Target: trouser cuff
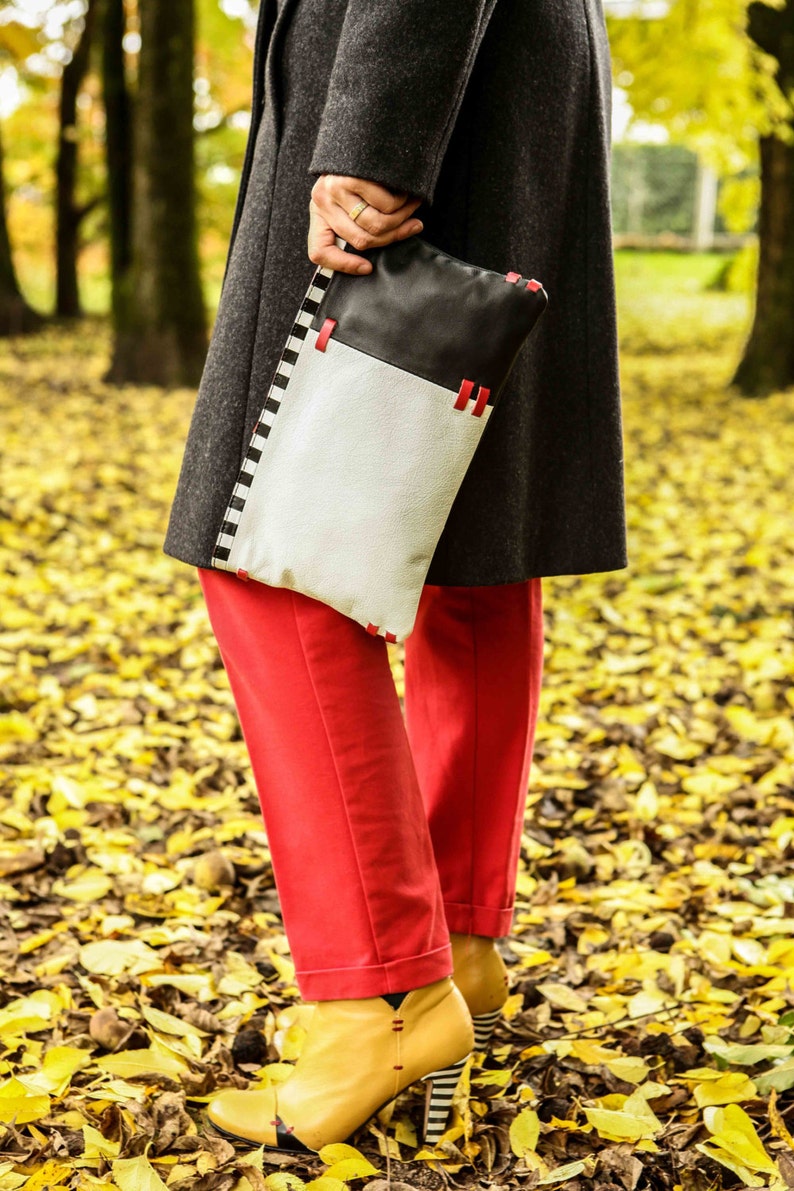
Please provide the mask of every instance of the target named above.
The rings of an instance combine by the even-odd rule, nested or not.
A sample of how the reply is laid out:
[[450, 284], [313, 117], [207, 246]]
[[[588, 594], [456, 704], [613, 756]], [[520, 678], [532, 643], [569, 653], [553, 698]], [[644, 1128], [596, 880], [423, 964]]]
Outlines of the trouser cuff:
[[445, 902], [444, 907], [448, 928], [452, 933], [477, 935], [494, 938], [503, 937], [511, 933], [513, 914], [513, 907], [496, 908]]
[[434, 982], [452, 974], [453, 968], [451, 947], [447, 945], [419, 955], [372, 966], [313, 970], [296, 970], [296, 979], [303, 1001], [312, 1001], [365, 998], [412, 990]]

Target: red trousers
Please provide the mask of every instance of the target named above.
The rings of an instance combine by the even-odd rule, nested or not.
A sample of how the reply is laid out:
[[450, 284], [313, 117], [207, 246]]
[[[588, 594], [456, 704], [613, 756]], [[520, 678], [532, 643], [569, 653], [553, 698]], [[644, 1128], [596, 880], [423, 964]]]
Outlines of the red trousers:
[[423, 986], [452, 973], [449, 931], [497, 937], [509, 933], [542, 669], [543, 638], [541, 580], [481, 587], [425, 586], [414, 630], [405, 642], [405, 717], [401, 714], [385, 641], [321, 602], [290, 590], [238, 579], [233, 573], [198, 569], [210, 619], [234, 698], [259, 795], [285, 927], [301, 993], [305, 1000], [369, 997]]

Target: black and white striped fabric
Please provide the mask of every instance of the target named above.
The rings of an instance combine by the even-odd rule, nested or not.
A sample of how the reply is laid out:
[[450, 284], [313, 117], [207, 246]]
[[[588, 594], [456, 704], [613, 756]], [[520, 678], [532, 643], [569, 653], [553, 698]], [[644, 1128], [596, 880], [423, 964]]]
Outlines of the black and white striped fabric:
[[442, 1136], [447, 1126], [454, 1097], [467, 1061], [463, 1060], [445, 1069], [435, 1072], [425, 1078], [425, 1083], [429, 1086], [426, 1101], [425, 1123], [423, 1141], [425, 1146], [436, 1145]]
[[473, 1017], [474, 1035], [474, 1048], [476, 1052], [486, 1049], [492, 1037], [502, 1012], [501, 1008], [482, 1014]]
[[319, 267], [315, 272], [283, 350], [261, 413], [256, 424], [213, 551], [213, 564], [217, 569], [240, 570], [229, 563], [255, 471], [275, 418], [281, 407], [281, 402], [315, 314], [333, 275], [333, 270]]
[[515, 273], [499, 274], [460, 262], [416, 237], [365, 253], [374, 263], [371, 274], [356, 276], [317, 268], [292, 328], [252, 436], [215, 543], [212, 564], [243, 579], [287, 587], [323, 601], [388, 641], [403, 641], [413, 627], [424, 580], [452, 503], [486, 428], [505, 376], [548, 301], [540, 283]]

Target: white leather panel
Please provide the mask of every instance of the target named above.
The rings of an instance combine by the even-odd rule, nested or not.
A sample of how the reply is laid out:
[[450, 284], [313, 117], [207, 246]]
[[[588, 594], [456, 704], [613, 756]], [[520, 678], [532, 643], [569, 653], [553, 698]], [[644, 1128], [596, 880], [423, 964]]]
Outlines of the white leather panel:
[[472, 416], [473, 399], [463, 411], [453, 409], [457, 394], [335, 341], [332, 334], [324, 353], [314, 348], [318, 333], [309, 329], [267, 437], [261, 444], [262, 451], [224, 569], [247, 571], [252, 579], [312, 595], [366, 626], [369, 622], [402, 640], [410, 633], [430, 560], [458, 489], [491, 414], [489, 405], [480, 417]]

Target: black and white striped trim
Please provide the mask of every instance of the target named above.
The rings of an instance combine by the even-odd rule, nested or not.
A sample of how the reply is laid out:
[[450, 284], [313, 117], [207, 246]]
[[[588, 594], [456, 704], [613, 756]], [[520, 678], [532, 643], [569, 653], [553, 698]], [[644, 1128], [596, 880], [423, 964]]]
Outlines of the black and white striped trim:
[[501, 1008], [487, 1013], [473, 1016], [474, 1036], [474, 1050], [483, 1050], [487, 1048], [501, 1015]]
[[446, 1128], [454, 1095], [467, 1060], [464, 1059], [445, 1069], [437, 1071], [423, 1078], [428, 1087], [427, 1107], [425, 1120], [424, 1145], [435, 1145], [440, 1139]]
[[236, 532], [241, 519], [256, 467], [260, 459], [272, 425], [285, 397], [291, 375], [306, 339], [308, 330], [334, 274], [333, 270], [321, 266], [316, 269], [283, 350], [262, 410], [253, 431], [251, 439], [220, 528], [212, 554], [212, 566], [219, 569], [233, 570], [228, 563]]

